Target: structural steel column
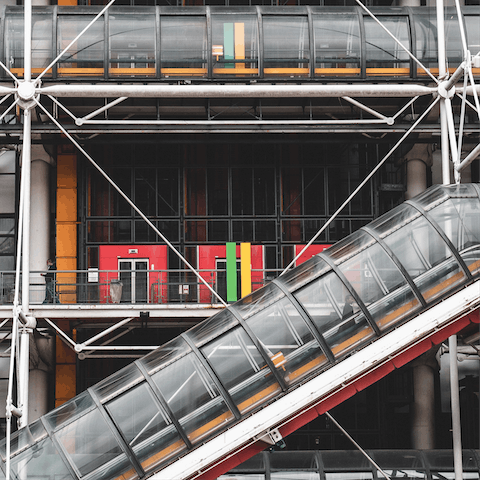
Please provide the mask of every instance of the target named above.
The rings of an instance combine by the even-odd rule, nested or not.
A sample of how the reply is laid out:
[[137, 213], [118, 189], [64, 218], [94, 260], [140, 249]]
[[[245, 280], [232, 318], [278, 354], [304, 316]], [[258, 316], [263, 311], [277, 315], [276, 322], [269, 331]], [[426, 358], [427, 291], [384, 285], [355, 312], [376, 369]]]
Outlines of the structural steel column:
[[411, 433], [412, 441], [412, 448], [417, 449], [435, 449], [435, 393], [434, 389], [435, 377], [437, 367], [434, 352], [428, 352], [412, 363], [413, 375], [413, 387], [414, 393], [413, 408], [412, 429]]
[[42, 303], [45, 297], [45, 281], [40, 273], [46, 269], [47, 259], [51, 257], [50, 248], [50, 208], [49, 181], [50, 169], [53, 162], [51, 158], [40, 145], [32, 145], [31, 182], [30, 248], [30, 271], [35, 272], [31, 276], [31, 293], [30, 295], [32, 303]]

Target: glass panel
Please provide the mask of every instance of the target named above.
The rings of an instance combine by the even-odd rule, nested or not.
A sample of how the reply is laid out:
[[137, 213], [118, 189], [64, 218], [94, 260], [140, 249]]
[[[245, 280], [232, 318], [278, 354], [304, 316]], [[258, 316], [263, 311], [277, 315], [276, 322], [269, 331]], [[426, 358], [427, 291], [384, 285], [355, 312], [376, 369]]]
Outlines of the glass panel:
[[17, 456], [12, 459], [11, 466], [11, 478], [18, 480], [36, 480], [42, 478], [60, 480], [73, 480], [73, 477], [70, 475], [67, 467], [58, 453], [50, 438], [46, 438], [36, 443], [34, 448], [30, 448], [22, 452]]
[[325, 252], [337, 265], [345, 261], [373, 244], [375, 241], [372, 237], [361, 231], [357, 231], [332, 246]]
[[[427, 475], [422, 456], [420, 452], [416, 451], [376, 451], [373, 456], [378, 465], [382, 465], [384, 470], [389, 476], [390, 478], [399, 479], [426, 479]], [[385, 478], [381, 472], [377, 471], [379, 478]]]
[[296, 268], [294, 272], [292, 271], [286, 273], [282, 279], [289, 290], [291, 292], [301, 287], [321, 275], [327, 272], [330, 268], [326, 262], [318, 256], [314, 256]]
[[254, 333], [260, 340], [269, 355], [272, 362], [284, 378], [287, 384], [295, 383], [324, 364], [327, 360], [304, 321], [296, 309], [286, 297], [248, 319], [247, 323]]
[[98, 409], [95, 409], [77, 419], [65, 427], [55, 432], [55, 436], [65, 452], [75, 466], [81, 476], [86, 475], [95, 470], [95, 474], [88, 478], [98, 479], [123, 475], [126, 480], [137, 478], [137, 474], [127, 459]]
[[354, 304], [345, 287], [336, 274], [332, 272], [315, 281], [293, 294], [303, 306], [333, 352], [337, 356], [342, 355], [365, 342], [374, 335], [358, 305]]
[[[331, 478], [372, 478], [371, 472], [372, 466], [369, 461], [360, 451], [349, 450], [347, 451], [322, 451], [321, 455], [325, 472], [342, 472]], [[352, 475], [343, 477], [344, 472], [355, 472], [356, 477]]]
[[166, 77], [173, 76], [199, 76], [203, 77], [207, 75], [207, 37], [206, 18], [202, 16], [161, 16], [161, 48], [162, 76]]
[[139, 360], [145, 367], [148, 373], [151, 375], [159, 369], [164, 367], [190, 351], [190, 348], [183, 338], [177, 337]]
[[181, 424], [192, 443], [198, 443], [235, 418], [229, 410], [214, 383], [194, 354], [190, 353], [178, 359], [173, 363], [154, 374], [152, 378], [174, 414]]
[[186, 332], [189, 338], [194, 342], [197, 347], [199, 347], [237, 325], [238, 321], [232, 313], [227, 309], [209, 318], [198, 324]]
[[[150, 14], [142, 15], [110, 14], [109, 18], [110, 36], [110, 60], [109, 71], [111, 75], [128, 75], [132, 74], [139, 75], [151, 76], [155, 75], [155, 57], [156, 53], [155, 30], [155, 12], [152, 10]], [[131, 69], [135, 69], [133, 73]]]
[[[417, 58], [427, 67], [433, 68], [433, 73], [438, 72], [437, 49], [437, 31], [436, 16], [435, 9], [427, 12], [423, 9], [414, 9], [414, 18], [415, 23], [416, 37]], [[445, 16], [446, 55], [448, 63], [452, 66], [449, 69], [452, 73], [461, 62], [463, 56], [462, 52], [461, 37], [456, 14], [451, 9]], [[424, 75], [424, 71], [419, 68], [419, 74]]]
[[[383, 235], [385, 242], [403, 265], [408, 273], [414, 280], [425, 299], [430, 302], [437, 298], [446, 291], [451, 289], [465, 280], [464, 275], [451, 252], [438, 234], [424, 217], [419, 217], [414, 208], [407, 205], [403, 205], [386, 216], [373, 223], [372, 226]], [[398, 216], [398, 225], [397, 230], [392, 229], [396, 216]], [[403, 222], [410, 222], [400, 227]]]
[[97, 396], [102, 403], [109, 401], [112, 397], [120, 395], [124, 391], [129, 389], [138, 383], [144, 380], [144, 378], [142, 374], [135, 364], [131, 364], [117, 372], [95, 385], [93, 388]]
[[5, 41], [6, 48], [5, 57], [8, 63], [5, 66], [15, 73], [20, 73], [15, 69], [23, 68], [24, 62], [24, 29], [23, 14], [15, 14], [11, 13], [6, 17], [5, 36], [6, 36]]
[[109, 403], [105, 406], [122, 432], [126, 441], [130, 446], [145, 470], [149, 471], [172, 456], [186, 449], [186, 445], [181, 439], [179, 434], [164, 410], [158, 402], [150, 388], [146, 383], [142, 383]]
[[76, 417], [84, 413], [95, 406], [94, 402], [88, 392], [84, 392], [71, 400], [62, 405], [43, 417], [53, 430], [54, 429], [70, 421]]
[[224, 386], [229, 392], [241, 413], [251, 410], [264, 403], [281, 390], [263, 358], [242, 328], [237, 327], [209, 344], [202, 348], [203, 353], [213, 367]]
[[468, 198], [453, 198], [439, 205], [428, 213], [439, 225], [464, 259], [470, 271], [474, 274], [480, 272], [480, 230], [478, 227], [478, 220], [480, 213], [480, 206], [478, 198], [466, 199]]
[[[455, 479], [454, 466], [453, 451], [439, 450], [424, 451], [427, 462], [429, 465], [432, 479]], [[479, 477], [478, 467], [473, 453], [467, 450], [463, 450], [462, 455], [462, 459], [463, 479], [478, 479]]]
[[258, 27], [256, 15], [218, 15], [212, 14], [211, 18], [212, 24], [212, 42], [213, 72], [215, 76], [222, 76], [235, 74], [245, 76], [258, 75]]
[[[393, 324], [398, 322], [416, 310], [421, 306], [398, 269], [382, 247], [377, 242], [367, 248], [340, 265], [339, 269], [345, 276], [368, 309], [380, 330], [384, 330]], [[361, 236], [356, 237], [360, 240]]]
[[[58, 76], [84, 75], [87, 76], [94, 76], [103, 75], [104, 47], [104, 20], [102, 16], [75, 42], [59, 60], [58, 71]], [[63, 51], [80, 32], [93, 20], [94, 16], [78, 15], [58, 15], [58, 29], [57, 52], [58, 54]]]
[[[392, 38], [387, 33], [377, 22], [370, 17], [364, 16], [366, 47], [367, 75], [409, 76], [410, 71], [409, 66], [409, 57], [407, 52]], [[408, 20], [407, 16], [382, 16], [378, 18], [384, 26], [401, 42], [404, 47], [410, 50]]]
[[[49, 65], [52, 60], [52, 15], [39, 15], [33, 14], [32, 17], [32, 74], [35, 76], [40, 73]], [[48, 77], [52, 73], [47, 73]]]
[[316, 472], [305, 471], [299, 470], [292, 470], [294, 471], [276, 472], [271, 472], [270, 477], [271, 480], [316, 480], [320, 479], [320, 474]]
[[235, 308], [241, 315], [245, 319], [259, 311], [260, 309], [265, 308], [277, 301], [284, 296], [283, 292], [273, 284], [267, 284], [264, 289], [258, 290], [247, 296], [235, 304]]
[[141, 261], [135, 261], [135, 303], [148, 303], [148, 263], [145, 259]]
[[[12, 433], [11, 439], [10, 450], [11, 456], [13, 456], [30, 446], [40, 441], [48, 435], [40, 420], [39, 420], [24, 428]], [[0, 453], [4, 461], [6, 458], [6, 451], [5, 438], [2, 438], [0, 446]]]
[[478, 27], [478, 16], [470, 15], [465, 15], [464, 19], [466, 26], [466, 30], [468, 49], [474, 54], [480, 51], [480, 30]]
[[[270, 466], [271, 471], [280, 470], [302, 470], [305, 472], [313, 470], [317, 471], [318, 469], [316, 451], [308, 451], [298, 452], [300, 451], [292, 452], [285, 451], [281, 452], [272, 452], [269, 454]], [[289, 473], [294, 474], [294, 471]]]
[[316, 57], [315, 62], [315, 76], [359, 76], [361, 71], [360, 68], [360, 38], [359, 19], [357, 14], [351, 13], [343, 14], [325, 14], [313, 16], [313, 21], [315, 40]]
[[280, 16], [264, 16], [263, 21], [264, 43], [264, 72], [266, 76], [309, 76], [309, 37], [307, 17], [295, 16], [282, 17]]

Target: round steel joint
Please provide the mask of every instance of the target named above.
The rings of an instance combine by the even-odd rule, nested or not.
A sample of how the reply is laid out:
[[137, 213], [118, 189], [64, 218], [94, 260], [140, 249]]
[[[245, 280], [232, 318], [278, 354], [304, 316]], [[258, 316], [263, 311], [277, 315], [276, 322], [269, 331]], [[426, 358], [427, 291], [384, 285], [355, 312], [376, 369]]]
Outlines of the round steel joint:
[[31, 316], [27, 316], [27, 321], [24, 327], [30, 329], [35, 329], [37, 325], [37, 321], [36, 321], [35, 317]]
[[21, 108], [26, 109], [32, 108], [35, 104], [34, 99], [37, 96], [36, 91], [35, 82], [30, 82], [25, 81], [18, 84], [17, 91], [18, 103]]
[[443, 98], [447, 99], [451, 99], [455, 94], [455, 86], [453, 86], [449, 89], [447, 91], [446, 86], [447, 82], [445, 81], [441, 82], [438, 86], [438, 94]]

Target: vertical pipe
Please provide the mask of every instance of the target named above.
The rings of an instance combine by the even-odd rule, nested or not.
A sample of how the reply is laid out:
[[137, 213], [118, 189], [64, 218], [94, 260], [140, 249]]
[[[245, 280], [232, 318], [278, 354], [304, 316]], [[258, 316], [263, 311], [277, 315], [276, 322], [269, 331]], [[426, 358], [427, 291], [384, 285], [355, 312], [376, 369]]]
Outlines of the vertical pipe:
[[29, 378], [29, 352], [30, 330], [23, 326], [20, 337], [20, 348], [19, 371], [19, 390], [20, 394], [19, 403], [22, 410], [22, 415], [19, 420], [19, 428], [22, 428], [28, 425], [28, 398], [29, 390], [28, 386]]
[[460, 408], [458, 377], [457, 343], [457, 335], [452, 335], [449, 339], [450, 367], [451, 404], [452, 412], [452, 432], [453, 440], [454, 462], [455, 480], [462, 480], [463, 476], [462, 447], [461, 439]]
[[[452, 335], [449, 339], [450, 361], [450, 381], [452, 412], [452, 427], [454, 459], [455, 480], [462, 480], [463, 476], [461, 442], [460, 417], [460, 411], [458, 383], [457, 337]], [[448, 150], [448, 130], [447, 107], [445, 99], [441, 99], [440, 104], [441, 135], [442, 141], [442, 174], [443, 184], [450, 184], [450, 170]], [[443, 0], [436, 0], [437, 10], [437, 27], [438, 49], [439, 75], [440, 79], [444, 80], [447, 75], [446, 65], [445, 42], [444, 13]]]
[[[447, 75], [446, 60], [445, 35], [444, 12], [444, 4], [443, 0], [436, 0], [437, 37], [438, 60], [439, 78], [441, 80], [445, 80]], [[443, 184], [450, 184], [449, 146], [448, 131], [448, 122], [445, 101], [443, 97], [440, 101], [441, 144], [442, 162], [442, 176]]]
[[32, 0], [24, 0], [24, 78], [25, 82], [31, 82], [31, 56], [32, 34]]
[[24, 188], [21, 194], [23, 197], [23, 219], [22, 252], [22, 310], [25, 315], [28, 315], [29, 309], [30, 272], [30, 207], [31, 175], [31, 111], [25, 108], [24, 113], [23, 146], [22, 151], [22, 176], [24, 176], [24, 180], [23, 184]]

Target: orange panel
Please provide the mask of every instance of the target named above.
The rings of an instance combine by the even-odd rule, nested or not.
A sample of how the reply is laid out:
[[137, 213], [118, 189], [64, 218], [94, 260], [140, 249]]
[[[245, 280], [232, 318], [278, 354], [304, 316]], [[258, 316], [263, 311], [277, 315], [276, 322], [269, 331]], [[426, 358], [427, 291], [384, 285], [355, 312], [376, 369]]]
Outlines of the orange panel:
[[65, 188], [59, 187], [57, 191], [57, 222], [76, 221], [77, 199], [77, 193], [76, 188]]
[[[77, 162], [76, 155], [68, 154], [59, 154], [57, 158], [57, 206], [56, 229], [56, 241], [57, 245], [56, 256], [56, 262], [57, 270], [76, 270], [77, 266]], [[76, 303], [76, 289], [75, 285], [76, 281], [75, 277], [68, 273], [57, 273], [57, 292], [61, 303]]]

